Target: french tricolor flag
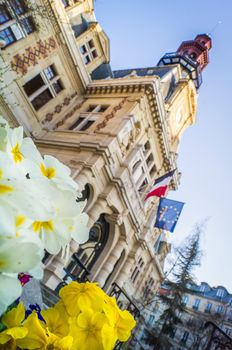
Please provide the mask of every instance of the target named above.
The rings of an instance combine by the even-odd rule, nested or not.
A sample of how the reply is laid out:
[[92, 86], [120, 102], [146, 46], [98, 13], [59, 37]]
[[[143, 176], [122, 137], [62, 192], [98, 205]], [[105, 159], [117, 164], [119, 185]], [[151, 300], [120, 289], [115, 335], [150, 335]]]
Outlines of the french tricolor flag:
[[151, 189], [151, 190], [146, 196], [144, 200], [146, 200], [151, 197], [153, 196], [160, 197], [165, 196], [169, 184], [171, 180], [176, 169], [173, 170], [156, 179]]

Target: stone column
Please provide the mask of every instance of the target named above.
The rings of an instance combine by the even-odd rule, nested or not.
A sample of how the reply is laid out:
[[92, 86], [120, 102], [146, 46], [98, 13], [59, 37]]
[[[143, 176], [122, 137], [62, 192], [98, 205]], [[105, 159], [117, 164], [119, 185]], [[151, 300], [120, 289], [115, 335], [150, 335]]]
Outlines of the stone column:
[[122, 288], [123, 285], [126, 280], [128, 280], [130, 271], [133, 265], [135, 260], [135, 256], [131, 254], [129, 254], [126, 261], [119, 274], [115, 282], [120, 286], [118, 287]]
[[63, 278], [65, 274], [64, 269], [67, 263], [67, 260], [61, 257], [61, 253], [60, 253], [54, 257], [50, 264], [46, 267], [43, 280], [44, 284], [53, 290], [56, 288], [59, 283], [63, 281]]
[[79, 247], [79, 243], [78, 243], [74, 240], [72, 239], [70, 243], [70, 246], [69, 250], [70, 248], [69, 258], [75, 253], [78, 251]]
[[109, 275], [113, 270], [116, 263], [120, 257], [124, 248], [125, 248], [126, 242], [123, 240], [119, 240], [116, 244], [112, 251], [107, 260], [103, 265], [101, 269], [96, 278], [96, 279], [102, 287], [105, 283], [105, 282]]

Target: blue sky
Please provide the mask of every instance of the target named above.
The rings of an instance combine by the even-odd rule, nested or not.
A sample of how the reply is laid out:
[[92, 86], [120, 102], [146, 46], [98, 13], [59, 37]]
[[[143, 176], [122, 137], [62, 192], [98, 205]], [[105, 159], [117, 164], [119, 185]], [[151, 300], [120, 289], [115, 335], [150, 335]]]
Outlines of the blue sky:
[[186, 202], [184, 209], [173, 236], [173, 243], [178, 244], [192, 229], [195, 223], [207, 219], [206, 231], [202, 238], [203, 257], [201, 267], [197, 269], [196, 274], [198, 281], [207, 281], [211, 286], [223, 285], [232, 293], [231, 267], [232, 263], [232, 186], [231, 182], [232, 166], [232, 119], [231, 106], [232, 98], [231, 83], [232, 75], [231, 71], [232, 49], [231, 41], [232, 33], [232, 0], [215, 1], [209, 0], [182, 0], [159, 2], [152, 0], [95, 0], [95, 10], [97, 18], [110, 39], [111, 49], [111, 64], [114, 69], [143, 67], [155, 65], [164, 53], [175, 51], [183, 40], [193, 39], [198, 33], [209, 33], [219, 20], [223, 22], [212, 32], [213, 47], [210, 53], [210, 63], [203, 73], [203, 83], [199, 91], [197, 123], [185, 132], [179, 151], [178, 166], [182, 174], [181, 184], [178, 191], [170, 193], [169, 198], [175, 199]]

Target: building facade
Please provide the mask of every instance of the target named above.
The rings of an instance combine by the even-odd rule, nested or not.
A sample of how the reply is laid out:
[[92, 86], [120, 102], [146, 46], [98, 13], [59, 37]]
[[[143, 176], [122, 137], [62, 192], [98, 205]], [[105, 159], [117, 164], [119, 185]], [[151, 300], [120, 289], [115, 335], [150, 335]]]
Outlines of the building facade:
[[[93, 0], [31, 0], [0, 0], [0, 43], [1, 49], [0, 112], [13, 126], [22, 125], [26, 134], [32, 137], [42, 153], [54, 156], [71, 168], [73, 178], [79, 183], [82, 196], [86, 201], [85, 210], [89, 216], [90, 237], [88, 242], [80, 246], [72, 240], [68, 259], [64, 259], [61, 254], [53, 257], [45, 253], [44, 262], [46, 268], [43, 282], [49, 289], [56, 290], [72, 279], [97, 281], [109, 293], [114, 287], [124, 291], [121, 295], [125, 302], [127, 297], [139, 300], [155, 293], [164, 277], [163, 264], [170, 247], [166, 240], [160, 237], [160, 232], [153, 227], [157, 206], [157, 199], [144, 203], [144, 198], [155, 178], [177, 167], [178, 148], [183, 133], [187, 127], [195, 123], [197, 104], [197, 91], [201, 82], [201, 70], [208, 64], [208, 51], [211, 47], [211, 39], [205, 35], [199, 35], [192, 41], [183, 42], [176, 53], [164, 55], [157, 65], [147, 68], [112, 71], [110, 64], [109, 39], [95, 18]], [[180, 174], [176, 170], [170, 189], [177, 190]]]
[[[170, 344], [169, 350], [185, 350], [189, 349], [194, 350], [215, 349], [213, 344], [208, 347], [212, 334], [212, 328], [210, 323], [212, 323], [220, 329], [220, 334], [217, 339], [218, 343], [215, 345], [219, 346], [219, 339], [225, 347], [221, 345], [220, 349], [230, 349], [232, 345], [232, 294], [228, 292], [226, 288], [222, 286], [214, 287], [210, 287], [208, 283], [203, 282], [199, 285], [193, 284], [189, 284], [188, 288], [188, 292], [183, 295], [183, 303], [184, 311], [178, 315], [182, 322], [174, 326], [172, 332], [168, 337]], [[171, 292], [163, 285], [158, 292], [152, 303], [151, 302], [143, 312], [144, 322], [140, 330], [135, 349], [143, 348], [147, 350], [155, 347], [146, 343], [147, 332], [151, 332], [155, 329], [158, 330], [161, 326], [159, 319], [166, 307], [159, 298], [159, 294], [164, 294], [168, 296]]]

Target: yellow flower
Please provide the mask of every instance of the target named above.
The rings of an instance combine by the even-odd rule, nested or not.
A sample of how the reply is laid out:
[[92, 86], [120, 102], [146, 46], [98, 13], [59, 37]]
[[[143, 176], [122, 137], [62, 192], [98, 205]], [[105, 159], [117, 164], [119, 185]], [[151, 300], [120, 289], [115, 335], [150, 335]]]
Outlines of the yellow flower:
[[53, 348], [53, 344], [57, 339], [57, 337], [51, 333], [43, 325], [39, 320], [36, 312], [33, 312], [26, 320], [23, 325], [28, 329], [28, 333], [26, 337], [22, 339], [17, 339], [16, 344], [17, 342], [17, 346], [21, 349], [28, 349], [45, 350], [49, 349], [49, 350]]
[[70, 325], [70, 335], [72, 335], [74, 340], [72, 350], [105, 350], [102, 342], [102, 338], [101, 331], [103, 326], [106, 321], [105, 315], [101, 312], [95, 312], [89, 308], [85, 308], [85, 310], [79, 314], [78, 318], [73, 319]]
[[41, 311], [41, 314], [46, 323], [46, 325], [51, 333], [53, 333], [57, 336], [62, 338], [66, 336], [67, 335], [69, 331], [68, 316], [64, 308], [59, 304], [62, 302], [58, 302], [59, 305], [49, 309]]
[[98, 287], [96, 283], [88, 283], [90, 282], [82, 283], [72, 282], [66, 286], [61, 289], [59, 294], [70, 316], [77, 316], [83, 308], [88, 307], [93, 309], [97, 311], [102, 311], [104, 301], [107, 297], [105, 293]]
[[106, 350], [111, 350], [114, 346], [117, 340], [122, 341], [127, 341], [130, 336], [132, 330], [136, 324], [135, 320], [131, 314], [126, 310], [123, 311], [118, 308], [115, 298], [111, 298], [109, 297], [104, 305], [103, 309], [108, 321], [103, 327], [102, 331], [103, 343]]
[[2, 319], [2, 323], [7, 327], [7, 329], [1, 332], [0, 335], [0, 348], [2, 348], [4, 343], [5, 345], [6, 343], [6, 349], [12, 349], [16, 348], [16, 340], [19, 339], [23, 338], [27, 335], [28, 331], [25, 327], [22, 326], [22, 323], [25, 317], [25, 311], [24, 307], [22, 303], [19, 303], [17, 307], [12, 309], [4, 315]]
[[73, 337], [71, 336], [65, 336], [64, 338], [56, 340], [54, 344], [54, 350], [71, 350], [73, 343]]

